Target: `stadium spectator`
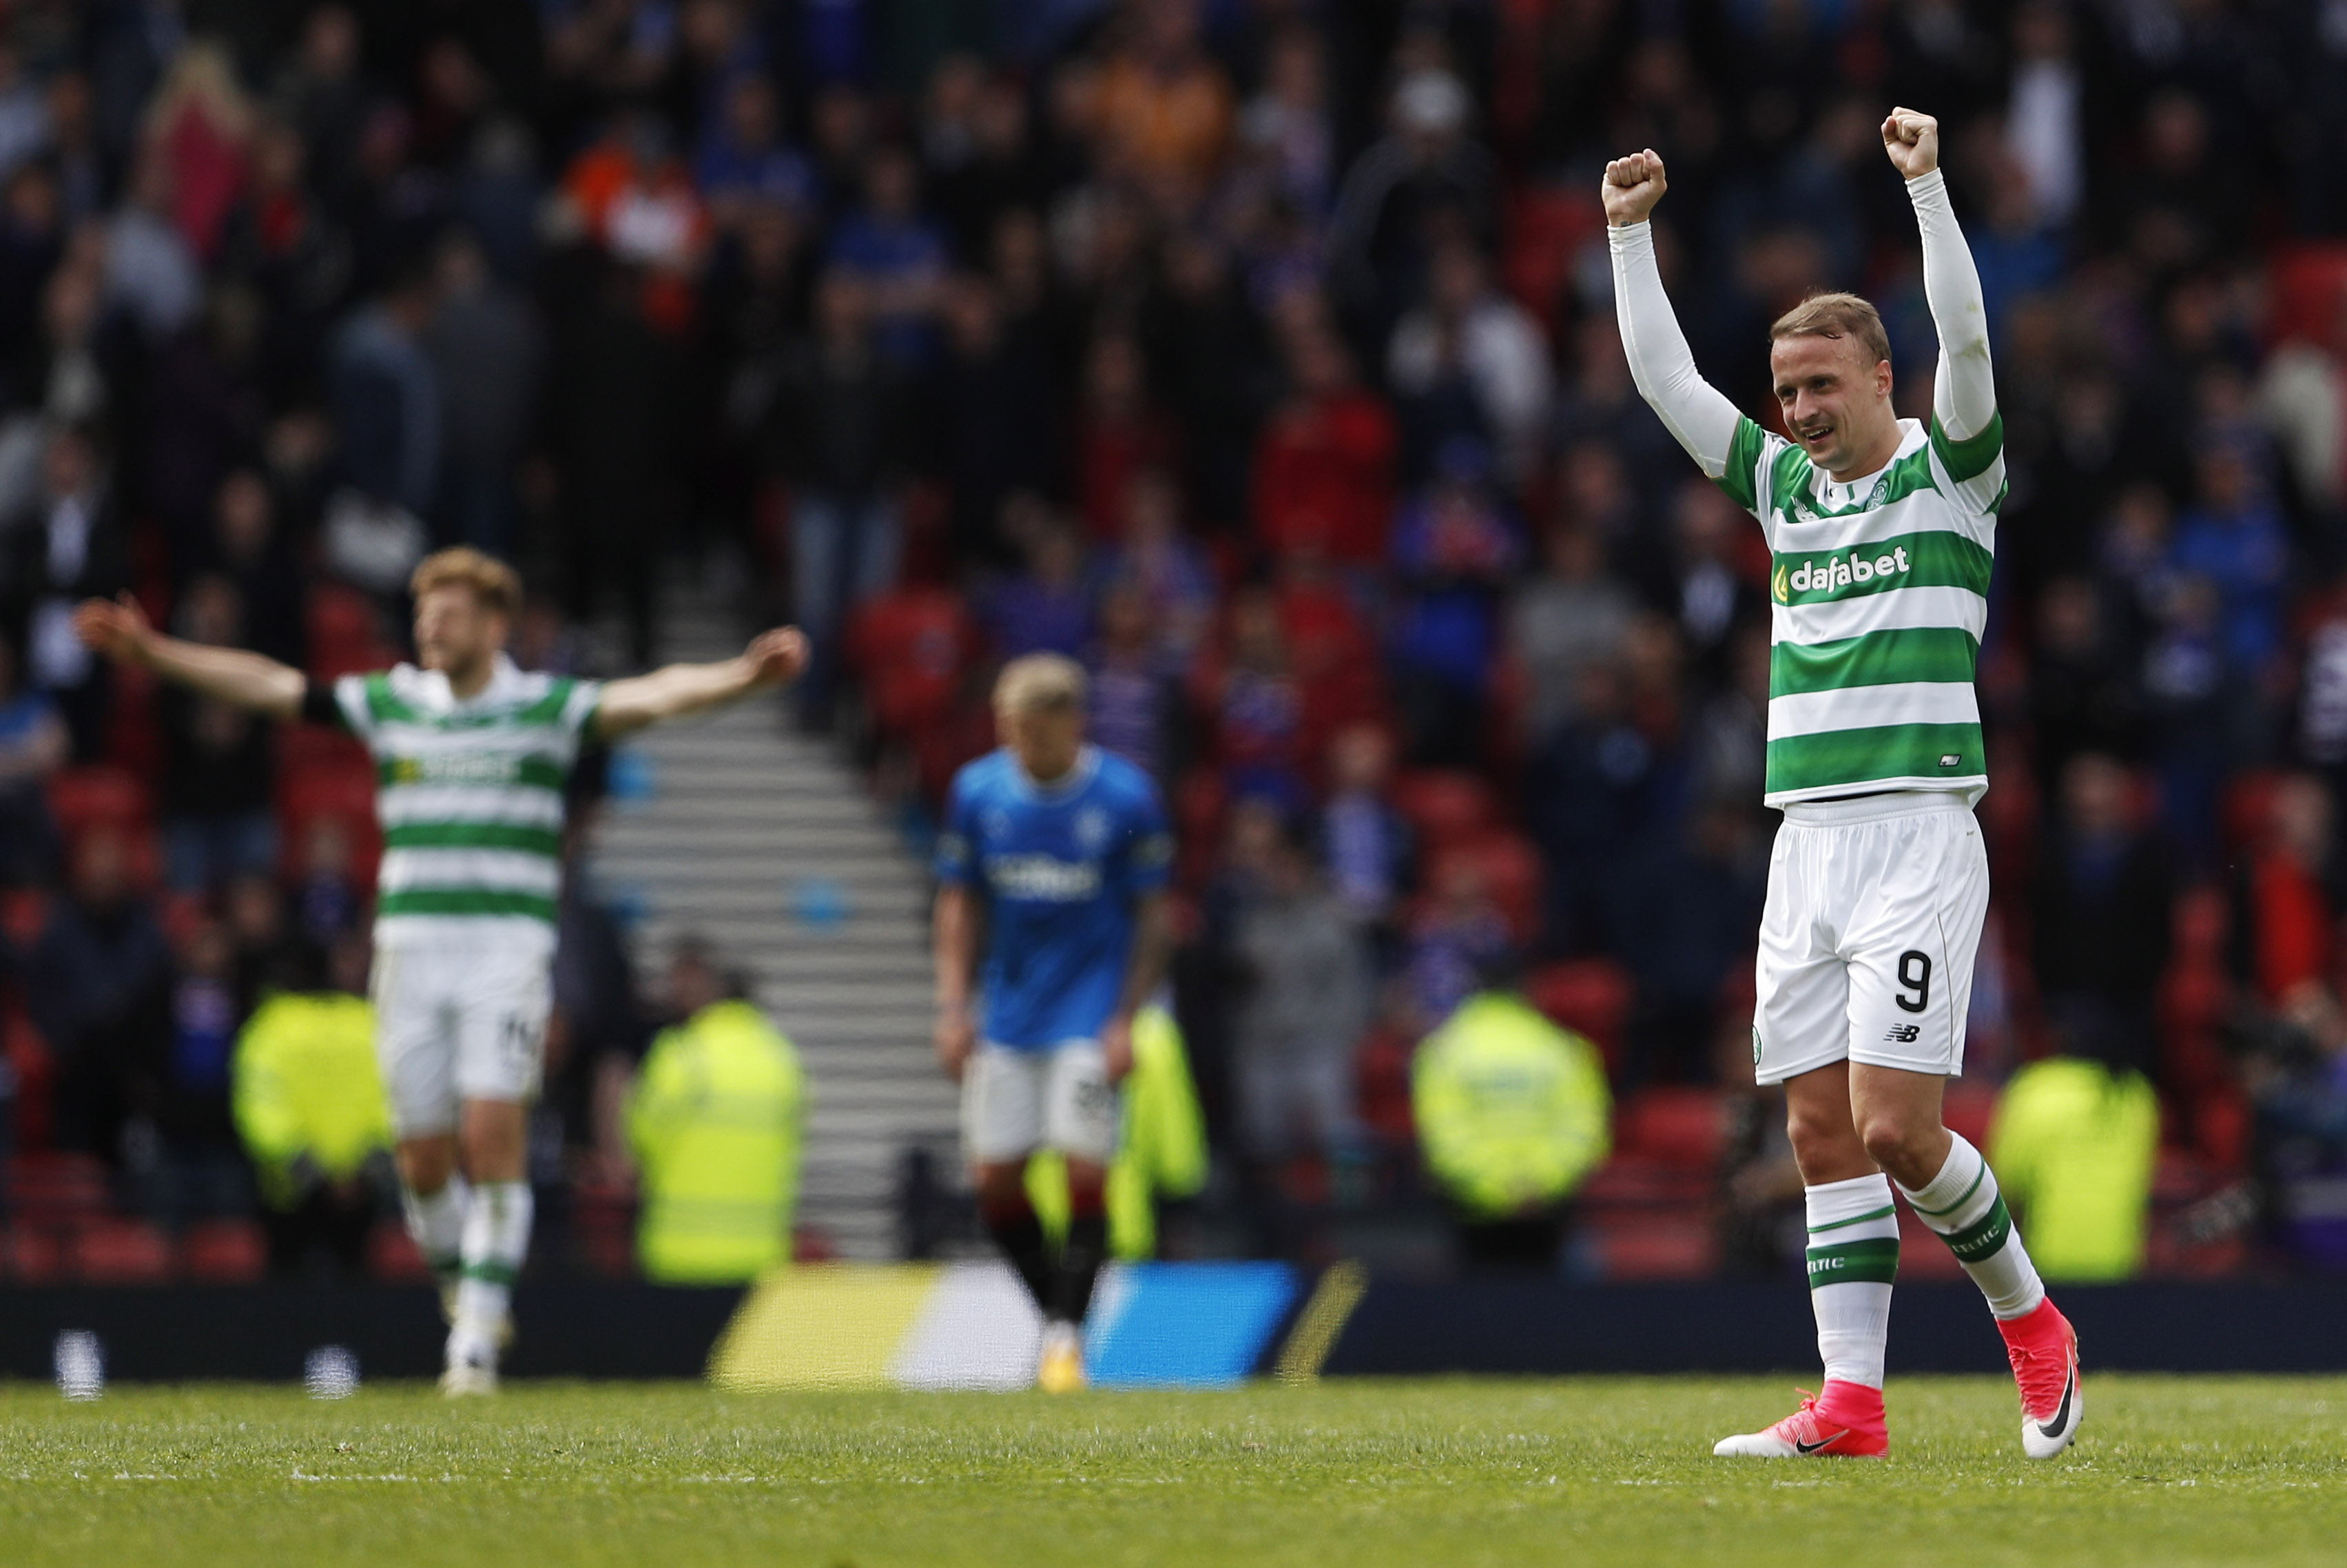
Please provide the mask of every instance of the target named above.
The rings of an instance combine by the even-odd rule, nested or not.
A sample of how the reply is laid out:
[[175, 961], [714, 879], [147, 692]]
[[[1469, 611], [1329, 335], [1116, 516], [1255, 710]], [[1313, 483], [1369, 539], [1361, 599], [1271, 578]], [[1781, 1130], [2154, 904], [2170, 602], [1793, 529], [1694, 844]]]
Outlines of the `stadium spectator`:
[[[176, 891], [194, 891], [219, 886], [240, 876], [270, 874], [278, 854], [277, 825], [272, 808], [273, 739], [270, 724], [254, 715], [178, 688], [169, 688], [159, 695], [167, 760], [162, 794], [168, 880]], [[244, 618], [236, 588], [224, 577], [207, 576], [192, 581], [180, 604], [176, 633], [193, 642], [220, 647], [246, 646]]]
[[1544, 747], [1577, 712], [1585, 670], [1612, 657], [1625, 638], [1637, 604], [1626, 587], [1605, 572], [1603, 543], [1594, 528], [1566, 524], [1553, 528], [1547, 536], [1542, 555], [1544, 571], [1516, 585], [1509, 609], [1509, 643], [1525, 680], [1521, 743], [1528, 751]]
[[1198, 0], [1143, 0], [1131, 9], [1128, 36], [1102, 70], [1098, 85], [1099, 159], [1104, 173], [1135, 181], [1168, 210], [1178, 210], [1194, 204], [1222, 159], [1231, 129], [1234, 95], [1220, 67], [1200, 46]]
[[630, 1144], [642, 1175], [637, 1255], [645, 1276], [658, 1284], [744, 1284], [789, 1256], [807, 1091], [795, 1050], [754, 1004], [716, 970], [707, 954], [687, 942], [669, 967], [669, 1004], [680, 1021], [653, 1040], [626, 1112]]
[[1100, 597], [1096, 636], [1086, 658], [1090, 704], [1088, 733], [1100, 746], [1132, 762], [1164, 786], [1171, 777], [1180, 693], [1151, 641], [1152, 622], [1147, 601], [1139, 585], [1119, 578]]
[[1427, 65], [1408, 72], [1392, 90], [1386, 135], [1363, 151], [1345, 175], [1328, 229], [1329, 270], [1347, 313], [1380, 343], [1408, 301], [1419, 296], [1426, 281], [1431, 241], [1448, 231], [1487, 248], [1497, 233], [1501, 196], [1499, 169], [1490, 151], [1468, 134], [1472, 101], [1465, 85], [1446, 70]]
[[1469, 1270], [1556, 1270], [1572, 1194], [1604, 1159], [1610, 1145], [1611, 1100], [1602, 1061], [1590, 1041], [1551, 1022], [1508, 986], [1488, 984], [1478, 989], [1420, 1045], [1411, 1065], [1412, 1100], [1426, 1167], [1454, 1212], [1460, 1263]]
[[374, 1061], [373, 1010], [363, 995], [368, 946], [359, 936], [346, 938], [328, 951], [308, 950], [278, 977], [284, 987], [265, 997], [235, 1040], [233, 1098], [235, 1121], [258, 1177], [271, 1273], [283, 1276], [361, 1276], [368, 1232], [386, 1206], [392, 1133], [390, 1110]]
[[859, 282], [869, 302], [875, 344], [882, 356], [907, 372], [926, 370], [932, 362], [938, 343], [935, 320], [941, 303], [948, 256], [944, 238], [921, 212], [918, 204], [918, 165], [909, 150], [886, 144], [868, 154], [864, 171], [864, 204], [838, 224], [827, 256], [831, 266]]
[[2270, 1004], [2282, 1004], [2309, 984], [2331, 984], [2337, 968], [2337, 922], [2340, 910], [2347, 906], [2347, 888], [2334, 827], [2336, 806], [2312, 777], [2292, 774], [2272, 784], [2251, 843], [2234, 874], [2233, 972], [2239, 981]]
[[2162, 846], [2137, 820], [2134, 779], [2117, 761], [2099, 753], [2083, 752], [2070, 758], [2061, 775], [2060, 816], [2043, 846], [2031, 904], [2034, 973], [2043, 1008], [2072, 1055], [2120, 1069], [2147, 1070], [2157, 1060], [2155, 1004], [2170, 954], [2175, 881]]
[[89, 432], [67, 425], [48, 432], [39, 460], [39, 478], [27, 510], [0, 526], [0, 619], [23, 630], [23, 683], [50, 695], [67, 723], [77, 760], [95, 760], [100, 753], [112, 681], [71, 633], [70, 607], [81, 597], [110, 597], [128, 585], [130, 544], [104, 477], [103, 457]]
[[1253, 858], [1250, 890], [1236, 910], [1228, 948], [1237, 1000], [1231, 1039], [1243, 1148], [1264, 1167], [1273, 1169], [1301, 1155], [1340, 1159], [1355, 1155], [1360, 1137], [1354, 1083], [1354, 1053], [1371, 1019], [1373, 984], [1366, 946], [1353, 921], [1319, 876], [1299, 835], [1283, 820], [1271, 832], [1241, 839]]
[[907, 379], [875, 346], [870, 297], [862, 281], [844, 271], [833, 270], [817, 285], [813, 332], [785, 360], [771, 418], [778, 469], [794, 489], [791, 545], [794, 619], [815, 643], [815, 661], [802, 698], [811, 717], [825, 716], [837, 672], [839, 630], [853, 608], [895, 580], [901, 547], [899, 489], [909, 472], [917, 439], [914, 393]]
[[1426, 299], [1400, 319], [1388, 347], [1386, 376], [1399, 404], [1409, 473], [1421, 479], [1430, 472], [1448, 440], [1461, 436], [1481, 438], [1494, 448], [1498, 475], [1518, 486], [1532, 474], [1550, 420], [1552, 384], [1549, 348], [1531, 313], [1495, 290], [1483, 258], [1462, 238], [1443, 244], [1431, 258]]
[[1352, 919], [1369, 934], [1384, 968], [1390, 955], [1399, 901], [1408, 884], [1415, 848], [1413, 834], [1391, 801], [1392, 740], [1384, 729], [1372, 723], [1357, 723], [1338, 732], [1329, 747], [1328, 792], [1321, 815], [1319, 849], [1332, 888]]
[[1082, 549], [1076, 533], [1056, 516], [1037, 518], [1025, 539], [1026, 569], [999, 581], [987, 600], [986, 617], [995, 650], [1006, 661], [1031, 652], [1080, 653], [1089, 639], [1092, 609], [1085, 590]]
[[1307, 317], [1290, 329], [1285, 349], [1288, 397], [1272, 415], [1258, 446], [1253, 478], [1252, 505], [1258, 538], [1274, 554], [1309, 548], [1345, 567], [1369, 571], [1385, 559], [1393, 505], [1392, 490], [1398, 436], [1391, 414], [1375, 395], [1357, 384], [1350, 354], [1327, 324]]
[[1215, 585], [1197, 547], [1184, 536], [1181, 525], [1181, 496], [1170, 475], [1162, 469], [1143, 468], [1133, 471], [1126, 482], [1114, 542], [1095, 554], [1092, 576], [1099, 588], [1123, 585], [1139, 594], [1147, 621], [1152, 660], [1161, 671], [1173, 674], [1185, 670], [1197, 650], [1212, 613]]
[[532, 430], [543, 364], [542, 328], [528, 299], [497, 281], [479, 243], [461, 231], [442, 242], [435, 261], [435, 298], [419, 338], [438, 389], [444, 444], [433, 514], [436, 536], [444, 542], [468, 544], [500, 557], [511, 551], [518, 529], [519, 501], [514, 481]]
[[70, 740], [54, 702], [20, 683], [16, 648], [4, 623], [0, 625], [0, 887], [42, 884], [52, 876], [58, 851], [56, 834], [46, 797], [46, 784], [69, 754]]
[[25, 964], [26, 1009], [57, 1061], [57, 1118], [61, 1143], [136, 1171], [152, 1170], [158, 1153], [156, 1118], [161, 1108], [164, 1059], [170, 1021], [171, 953], [154, 905], [137, 886], [136, 845], [121, 827], [102, 824], [87, 827], [73, 848], [69, 897], [55, 901]]
[[1486, 706], [1497, 669], [1502, 587], [1522, 554], [1516, 521], [1503, 511], [1488, 483], [1489, 452], [1474, 437], [1457, 437], [1440, 454], [1434, 480], [1400, 509], [1392, 541], [1394, 575], [1403, 591], [1395, 607], [1392, 642], [1398, 698], [1409, 733], [1411, 761], [1427, 766], [1473, 766], [1483, 753]]
[[1509, 956], [1514, 945], [1507, 918], [1491, 896], [1489, 877], [1481, 862], [1471, 855], [1456, 854], [1442, 857], [1430, 876], [1427, 899], [1408, 929], [1404, 957], [1404, 1011], [1411, 1034], [1422, 1036], [1440, 1027], [1478, 989], [1479, 978]]

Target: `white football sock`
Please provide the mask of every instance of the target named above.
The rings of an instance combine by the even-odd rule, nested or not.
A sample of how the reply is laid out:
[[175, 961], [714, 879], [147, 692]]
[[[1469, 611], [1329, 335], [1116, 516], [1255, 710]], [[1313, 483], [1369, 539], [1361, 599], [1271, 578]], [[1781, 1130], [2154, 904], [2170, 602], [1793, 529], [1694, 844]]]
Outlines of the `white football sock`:
[[437, 1276], [454, 1275], [459, 1268], [467, 1204], [467, 1188], [461, 1177], [452, 1175], [436, 1192], [420, 1194], [403, 1186], [401, 1196], [405, 1227], [426, 1263]]
[[1952, 1134], [1952, 1145], [1944, 1165], [1929, 1184], [1918, 1190], [1901, 1189], [1922, 1221], [1944, 1239], [1968, 1274], [1983, 1293], [1998, 1320], [2009, 1320], [2027, 1315], [2045, 1298], [2044, 1286], [2010, 1217], [1994, 1176], [1978, 1150], [1961, 1136]]
[[463, 1268], [453, 1337], [471, 1337], [496, 1342], [509, 1313], [511, 1289], [527, 1255], [534, 1207], [533, 1193], [526, 1182], [477, 1184], [473, 1188], [463, 1230]]
[[1899, 1253], [1899, 1229], [1889, 1179], [1881, 1173], [1806, 1188], [1808, 1275], [1826, 1378], [1860, 1384], [1878, 1390], [1882, 1387], [1890, 1307]]

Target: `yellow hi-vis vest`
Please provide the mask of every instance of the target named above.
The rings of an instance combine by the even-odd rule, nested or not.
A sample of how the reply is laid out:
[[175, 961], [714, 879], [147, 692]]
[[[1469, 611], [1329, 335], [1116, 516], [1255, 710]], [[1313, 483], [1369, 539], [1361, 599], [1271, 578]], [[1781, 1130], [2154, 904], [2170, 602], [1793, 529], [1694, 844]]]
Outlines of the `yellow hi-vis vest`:
[[[1155, 1196], [1187, 1197], [1204, 1189], [1207, 1173], [1207, 1152], [1202, 1114], [1179, 1027], [1166, 1009], [1150, 1006], [1137, 1014], [1133, 1028], [1133, 1070], [1122, 1083], [1119, 1149], [1108, 1171], [1106, 1196], [1111, 1255], [1128, 1261], [1148, 1260], [1156, 1251]], [[1056, 1151], [1043, 1151], [1030, 1160], [1025, 1179], [1030, 1198], [1048, 1235], [1063, 1237], [1070, 1211], [1064, 1161]]]
[[1605, 1158], [1610, 1147], [1611, 1095], [1598, 1052], [1581, 1036], [1562, 1029], [1517, 996], [1487, 991], [1471, 997], [1422, 1042], [1412, 1063], [1413, 1108], [1424, 1160], [1435, 1180], [1466, 1212], [1497, 1219], [1563, 1201]]
[[667, 1284], [743, 1283], [790, 1256], [791, 1226], [799, 1174], [806, 1089], [795, 1050], [756, 1007], [743, 1000], [713, 1004], [655, 1038], [627, 1108], [629, 1139], [640, 1169], [639, 1261], [647, 1278]]
[[2127, 1278], [2141, 1268], [2159, 1137], [2159, 1112], [2155, 1091], [2141, 1073], [2113, 1074], [2097, 1062], [2054, 1057], [2024, 1067], [2010, 1080], [2000, 1100], [1986, 1153], [2009, 1205], [2024, 1210], [2028, 1252], [2042, 1276], [2050, 1280], [2102, 1281]]
[[239, 1036], [232, 1062], [231, 1109], [237, 1127], [258, 1172], [261, 1197], [273, 1208], [286, 1208], [297, 1201], [290, 1168], [305, 1153], [327, 1178], [339, 1181], [355, 1174], [368, 1159], [393, 1143], [391, 1114], [375, 1059], [373, 1009], [365, 999], [343, 992], [272, 993], [257, 1009]]

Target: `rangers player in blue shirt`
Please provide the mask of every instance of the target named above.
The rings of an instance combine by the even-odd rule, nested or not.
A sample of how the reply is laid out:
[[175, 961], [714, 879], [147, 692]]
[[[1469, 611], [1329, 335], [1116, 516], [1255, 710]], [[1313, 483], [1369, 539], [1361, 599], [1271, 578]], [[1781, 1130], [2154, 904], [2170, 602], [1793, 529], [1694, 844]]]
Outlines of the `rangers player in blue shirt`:
[[[1117, 1084], [1131, 1068], [1133, 1019], [1163, 979], [1170, 945], [1163, 891], [1172, 856], [1164, 810], [1153, 782], [1135, 766], [1083, 741], [1087, 679], [1078, 664], [1044, 653], [1011, 661], [994, 692], [999, 749], [961, 769], [951, 788], [936, 866], [939, 886], [934, 915], [938, 1011], [935, 1040], [942, 1065], [962, 1085], [964, 1137], [985, 1225], [1038, 1301], [1046, 1323], [1039, 1384], [1056, 1392], [1084, 1387], [1081, 1327], [1106, 1249], [1105, 1179], [1118, 1129]], [[1054, 1257], [1023, 1185], [1027, 1160], [1040, 1149], [1058, 1150], [1067, 1162], [1071, 1213], [1065, 1241]]]

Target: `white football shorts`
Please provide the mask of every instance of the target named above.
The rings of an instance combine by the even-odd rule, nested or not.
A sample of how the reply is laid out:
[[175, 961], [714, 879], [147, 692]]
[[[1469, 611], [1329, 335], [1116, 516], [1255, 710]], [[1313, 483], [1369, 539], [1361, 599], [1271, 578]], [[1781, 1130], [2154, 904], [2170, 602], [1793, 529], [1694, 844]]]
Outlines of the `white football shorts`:
[[1770, 1085], [1840, 1061], [1941, 1075], [1960, 1075], [1975, 958], [1990, 889], [1983, 838], [1969, 805], [1959, 795], [1932, 792], [1895, 792], [1856, 799], [1789, 804], [1774, 845], [1758, 946], [1753, 1046], [1757, 1081]]
[[472, 939], [376, 948], [371, 980], [378, 1063], [391, 1102], [395, 1131], [403, 1138], [455, 1132], [460, 1102], [477, 1100], [528, 1103], [538, 1094], [551, 999], [550, 949], [545, 943]]
[[1054, 1149], [1071, 1158], [1105, 1165], [1115, 1153], [1118, 1127], [1118, 1095], [1108, 1076], [1105, 1054], [1098, 1041], [1078, 1039], [1043, 1049], [1017, 1049], [982, 1042], [967, 1061], [962, 1082], [962, 1130], [967, 1156], [974, 1163], [999, 1163], [1023, 1159], [1040, 1149]]

